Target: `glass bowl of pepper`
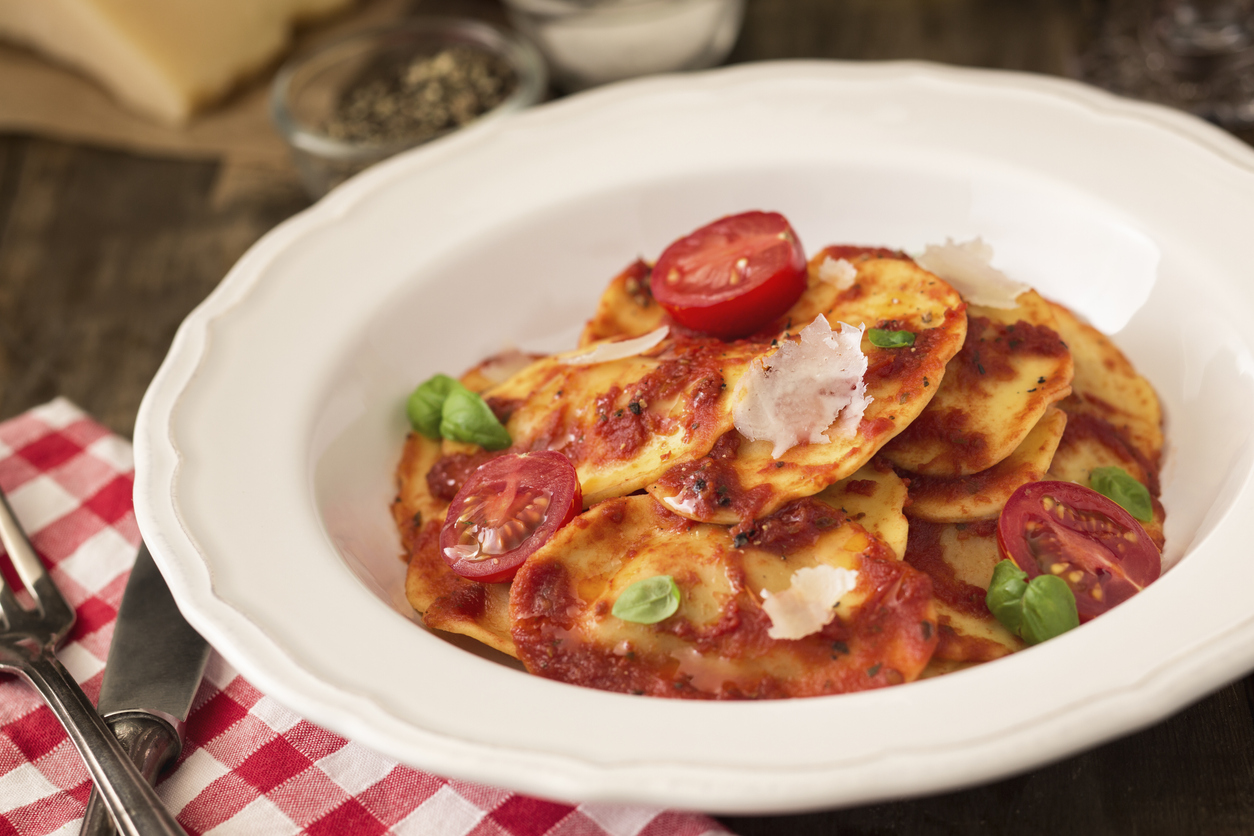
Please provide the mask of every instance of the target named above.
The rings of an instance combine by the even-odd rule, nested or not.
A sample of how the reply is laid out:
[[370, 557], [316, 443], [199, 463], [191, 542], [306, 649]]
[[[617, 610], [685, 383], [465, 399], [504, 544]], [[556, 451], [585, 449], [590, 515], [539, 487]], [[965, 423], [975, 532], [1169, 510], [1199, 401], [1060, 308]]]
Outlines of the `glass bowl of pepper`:
[[358, 32], [292, 57], [276, 74], [271, 93], [271, 116], [289, 146], [307, 192], [316, 199], [358, 171], [401, 151], [451, 133], [476, 121], [516, 111], [541, 101], [547, 91], [547, 72], [541, 55], [529, 42], [485, 22], [468, 19], [418, 18]]

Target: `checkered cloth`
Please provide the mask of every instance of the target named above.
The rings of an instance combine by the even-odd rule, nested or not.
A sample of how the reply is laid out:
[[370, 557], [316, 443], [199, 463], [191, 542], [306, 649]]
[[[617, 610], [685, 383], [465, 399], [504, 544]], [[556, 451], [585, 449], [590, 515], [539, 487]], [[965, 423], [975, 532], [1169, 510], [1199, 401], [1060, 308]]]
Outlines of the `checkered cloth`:
[[[398, 764], [307, 721], [265, 696], [213, 653], [187, 723], [187, 738], [178, 764], [159, 781], [158, 793], [189, 834], [423, 834], [441, 836], [697, 836], [728, 833], [705, 816], [618, 805], [551, 803], [477, 785], [435, 777]], [[79, 619], [58, 657], [94, 701], [98, 696], [118, 606], [140, 539], [132, 508], [133, 463], [130, 446], [61, 398], [0, 425], [0, 483], [58, 587], [75, 608]], [[55, 718], [30, 685], [12, 675], [0, 674], [0, 835], [77, 834], [91, 786], [87, 771]], [[6, 579], [18, 583], [4, 560]]]

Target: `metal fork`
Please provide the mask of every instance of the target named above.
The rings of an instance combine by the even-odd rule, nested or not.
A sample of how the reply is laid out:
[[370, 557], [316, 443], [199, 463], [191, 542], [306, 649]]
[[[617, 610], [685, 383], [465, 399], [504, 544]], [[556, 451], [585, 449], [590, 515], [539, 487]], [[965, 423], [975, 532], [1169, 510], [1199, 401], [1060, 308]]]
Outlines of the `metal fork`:
[[35, 609], [26, 609], [5, 581], [0, 577], [0, 670], [13, 670], [34, 685], [57, 716], [80, 753], [120, 832], [134, 836], [145, 834], [185, 834], [117, 742], [87, 697], [56, 657], [55, 650], [74, 624], [75, 614], [52, 581], [16, 519], [6, 497], [0, 491], [0, 540], [27, 591], [35, 601]]

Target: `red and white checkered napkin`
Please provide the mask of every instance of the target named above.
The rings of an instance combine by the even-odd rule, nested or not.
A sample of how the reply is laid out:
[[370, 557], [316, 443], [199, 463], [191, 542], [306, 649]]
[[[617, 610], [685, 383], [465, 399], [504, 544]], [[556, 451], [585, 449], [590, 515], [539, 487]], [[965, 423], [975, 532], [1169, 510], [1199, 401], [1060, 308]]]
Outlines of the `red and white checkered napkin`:
[[[398, 764], [308, 722], [265, 696], [214, 653], [188, 720], [186, 743], [178, 764], [158, 783], [159, 794], [189, 834], [372, 834], [388, 832], [446, 836], [694, 836], [728, 833], [715, 820], [699, 815], [619, 805], [564, 805], [429, 775]], [[94, 422], [66, 400], [59, 399], [0, 425], [0, 483], [59, 588], [75, 608], [79, 619], [58, 656], [93, 700], [98, 696], [118, 606], [140, 539], [132, 508], [133, 465], [130, 445]], [[77, 834], [91, 785], [86, 769], [52, 713], [28, 684], [12, 675], [0, 674], [0, 835]]]

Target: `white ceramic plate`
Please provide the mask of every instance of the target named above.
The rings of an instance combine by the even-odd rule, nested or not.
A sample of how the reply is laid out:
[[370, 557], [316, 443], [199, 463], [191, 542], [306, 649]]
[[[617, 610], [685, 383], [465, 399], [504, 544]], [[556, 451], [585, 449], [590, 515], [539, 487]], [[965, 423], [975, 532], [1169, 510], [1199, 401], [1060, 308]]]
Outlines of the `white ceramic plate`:
[[[1046, 78], [908, 64], [786, 63], [638, 81], [571, 98], [454, 137], [376, 167], [264, 237], [186, 321], [142, 406], [136, 433], [139, 525], [191, 622], [253, 683], [316, 722], [416, 767], [555, 798], [643, 802], [725, 812], [782, 811], [865, 802], [963, 786], [1029, 768], [1154, 722], [1254, 667], [1254, 569], [1247, 529], [1253, 515], [1254, 297], [1249, 238], [1254, 216], [1254, 152], [1199, 121]], [[1114, 337], [1155, 384], [1164, 402], [1171, 448], [1163, 484], [1172, 570], [1143, 594], [1084, 628], [1010, 658], [947, 677], [871, 693], [778, 702], [715, 704], [633, 698], [550, 682], [477, 656], [423, 631], [404, 602], [399, 544], [388, 515], [393, 470], [406, 429], [401, 403], [413, 385], [437, 371], [455, 372], [508, 345], [568, 347], [608, 279], [638, 255], [653, 257], [672, 239], [716, 217], [752, 208], [778, 209], [791, 219], [809, 250], [844, 241], [905, 248], [980, 235], [996, 248], [996, 265], [1078, 310]]]

